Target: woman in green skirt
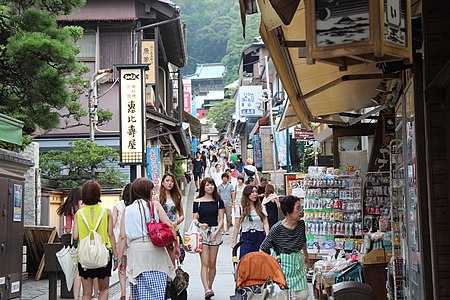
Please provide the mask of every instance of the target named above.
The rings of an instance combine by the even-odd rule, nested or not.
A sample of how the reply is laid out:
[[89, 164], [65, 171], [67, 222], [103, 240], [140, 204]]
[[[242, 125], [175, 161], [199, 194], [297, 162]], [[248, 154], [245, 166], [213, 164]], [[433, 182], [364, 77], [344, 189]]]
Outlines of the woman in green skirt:
[[301, 219], [304, 213], [299, 198], [289, 195], [280, 201], [282, 213], [286, 216], [283, 220], [278, 222], [270, 229], [269, 233], [261, 245], [260, 250], [269, 254], [273, 254], [275, 249], [279, 252], [281, 259], [281, 268], [285, 276], [287, 284], [293, 300], [302, 300], [308, 298], [308, 291], [306, 275], [308, 266], [308, 255], [306, 241], [306, 233], [305, 222]]

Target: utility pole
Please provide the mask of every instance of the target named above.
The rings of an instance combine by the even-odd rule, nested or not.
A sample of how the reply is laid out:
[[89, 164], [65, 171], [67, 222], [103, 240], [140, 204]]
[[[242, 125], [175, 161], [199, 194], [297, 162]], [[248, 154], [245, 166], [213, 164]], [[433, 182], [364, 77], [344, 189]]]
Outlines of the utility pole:
[[272, 148], [272, 155], [274, 172], [274, 176], [273, 181], [275, 189], [277, 188], [277, 176], [276, 172], [277, 168], [276, 149], [276, 143], [273, 119], [272, 106], [272, 100], [270, 87], [269, 74], [268, 56], [265, 56], [265, 70], [266, 80], [267, 98], [269, 109], [269, 117], [271, 129], [271, 139], [270, 137]]

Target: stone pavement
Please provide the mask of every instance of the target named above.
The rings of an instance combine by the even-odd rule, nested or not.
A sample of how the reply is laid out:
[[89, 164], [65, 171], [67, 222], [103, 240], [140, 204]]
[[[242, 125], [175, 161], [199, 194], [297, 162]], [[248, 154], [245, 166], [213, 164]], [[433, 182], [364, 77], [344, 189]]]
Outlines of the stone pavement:
[[[223, 236], [224, 243], [220, 246], [217, 261], [217, 272], [213, 287], [215, 294], [212, 300], [228, 300], [230, 296], [234, 294], [235, 284], [232, 273], [231, 240], [232, 234]], [[187, 253], [182, 269], [190, 274], [190, 283], [188, 289], [188, 299], [199, 300], [204, 299], [204, 293], [200, 277], [200, 260], [198, 254], [191, 254]], [[41, 300], [48, 299], [48, 280], [44, 279], [36, 282], [33, 278], [24, 282], [23, 287], [22, 299], [36, 299]], [[180, 227], [180, 232], [187, 230], [192, 220], [192, 203], [197, 194], [195, 191], [195, 186], [192, 182], [188, 186], [188, 190], [187, 196], [183, 197], [183, 203], [185, 215], [185, 220]], [[110, 281], [110, 286], [109, 299], [116, 300], [120, 300], [120, 287], [118, 280], [117, 271], [114, 271]], [[58, 280], [58, 297], [59, 295], [59, 286], [60, 282]], [[129, 288], [127, 288], [127, 293], [129, 296]]]

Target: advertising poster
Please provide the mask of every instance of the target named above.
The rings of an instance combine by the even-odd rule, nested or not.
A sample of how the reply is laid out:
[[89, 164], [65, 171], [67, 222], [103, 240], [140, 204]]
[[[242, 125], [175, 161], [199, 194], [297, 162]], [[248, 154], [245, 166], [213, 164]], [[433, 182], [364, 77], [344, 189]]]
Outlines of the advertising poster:
[[155, 187], [156, 192], [158, 192], [159, 191], [161, 176], [160, 151], [160, 150], [158, 146], [150, 146], [152, 147], [147, 147], [147, 163], [148, 161], [147, 170], [147, 174], [148, 178], [152, 181]]
[[352, 175], [355, 171], [359, 170], [361, 175], [365, 175], [367, 171], [367, 151], [363, 150], [363, 151], [339, 151], [340, 161], [340, 171], [342, 175]]
[[304, 187], [303, 189], [304, 183], [304, 179], [306, 175], [307, 174], [299, 173], [288, 173], [284, 175], [285, 177], [285, 194], [288, 195], [292, 195], [296, 196], [300, 198], [304, 198], [305, 194]]
[[281, 167], [287, 166], [287, 154], [286, 135], [286, 130], [282, 130], [284, 131], [276, 132], [275, 137], [276, 135], [276, 143], [278, 158], [280, 168]]
[[13, 199], [14, 203], [13, 216], [13, 221], [16, 222], [21, 222], [22, 220], [22, 211], [23, 203], [22, 194], [23, 186], [18, 184], [14, 184], [14, 190]]
[[239, 117], [262, 117], [264, 113], [263, 101], [258, 98], [262, 97], [262, 86], [240, 86], [238, 93], [238, 101], [236, 101], [236, 111]]

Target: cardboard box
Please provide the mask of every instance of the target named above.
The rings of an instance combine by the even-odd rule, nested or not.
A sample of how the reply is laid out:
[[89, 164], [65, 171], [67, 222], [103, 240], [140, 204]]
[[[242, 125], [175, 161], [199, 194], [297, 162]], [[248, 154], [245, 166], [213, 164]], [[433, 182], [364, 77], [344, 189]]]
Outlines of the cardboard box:
[[386, 257], [385, 252], [383, 248], [378, 248], [374, 249], [367, 254], [362, 257], [362, 263], [365, 264], [376, 264], [385, 263], [386, 261]]

